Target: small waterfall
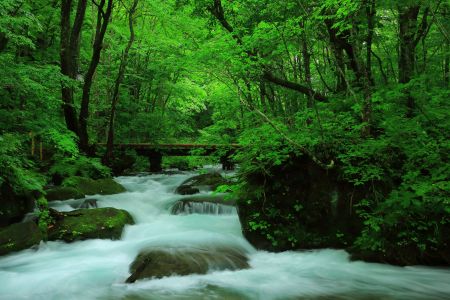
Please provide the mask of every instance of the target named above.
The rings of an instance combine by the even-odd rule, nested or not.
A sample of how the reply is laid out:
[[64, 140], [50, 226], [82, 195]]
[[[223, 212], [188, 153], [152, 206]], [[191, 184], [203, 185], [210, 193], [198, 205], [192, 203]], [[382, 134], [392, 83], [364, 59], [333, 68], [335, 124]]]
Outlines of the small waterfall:
[[217, 203], [205, 202], [191, 202], [179, 201], [172, 207], [172, 214], [176, 215], [181, 214], [199, 214], [222, 215], [230, 215], [236, 213], [236, 208], [232, 206]]
[[[112, 207], [129, 211], [137, 223], [126, 227], [120, 241], [93, 239], [68, 244], [58, 241], [43, 243], [36, 249], [26, 250], [0, 257], [0, 299], [92, 300], [101, 299], [121, 300], [125, 299], [196, 300], [223, 299], [262, 300], [295, 299], [340, 299], [439, 300], [450, 299], [450, 268], [401, 267], [352, 261], [344, 250], [290, 251], [275, 253], [255, 250], [244, 238], [233, 201], [224, 199], [224, 196], [207, 192], [192, 196], [181, 196], [173, 193], [176, 187], [198, 173], [184, 173], [123, 177], [116, 179], [129, 190], [123, 194], [109, 195], [98, 195], [93, 198], [50, 202], [50, 207], [59, 211], [72, 211], [83, 205], [90, 207], [95, 205], [94, 198], [98, 207]], [[141, 251], [157, 248], [179, 255], [195, 253], [191, 262], [206, 261], [208, 272], [203, 275], [170, 276], [159, 279], [143, 279], [131, 284], [122, 284], [131, 275], [130, 265]], [[233, 271], [223, 269], [236, 263], [235, 257], [243, 253], [249, 258], [250, 268]], [[167, 263], [175, 265], [171, 258]], [[161, 263], [159, 259], [152, 262]]]

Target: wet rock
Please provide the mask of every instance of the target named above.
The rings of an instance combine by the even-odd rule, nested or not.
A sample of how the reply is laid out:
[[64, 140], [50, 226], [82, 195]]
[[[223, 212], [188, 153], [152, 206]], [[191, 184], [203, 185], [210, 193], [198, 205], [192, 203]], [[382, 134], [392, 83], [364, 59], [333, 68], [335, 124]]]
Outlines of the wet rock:
[[[356, 211], [357, 205], [361, 199], [369, 199], [371, 189], [364, 186], [357, 187], [340, 179], [343, 177], [340, 169], [324, 170], [308, 157], [292, 157], [287, 164], [273, 167], [270, 171], [270, 176], [259, 170], [246, 174], [245, 179], [247, 186], [238, 203], [238, 212], [244, 237], [257, 249], [272, 251], [282, 251], [300, 249], [335, 248], [345, 248], [351, 245], [360, 232], [362, 223]], [[254, 224], [265, 224], [255, 228]]]
[[120, 239], [124, 226], [128, 224], [134, 224], [133, 218], [131, 216], [127, 211], [113, 208], [98, 208], [94, 209], [81, 209], [68, 212], [60, 212], [51, 214], [55, 220], [55, 224], [48, 229], [48, 240], [63, 240], [67, 242], [72, 242], [77, 240], [94, 239]]
[[78, 208], [82, 209], [97, 208], [98, 208], [97, 201], [97, 199], [87, 199], [81, 203]]
[[218, 173], [208, 173], [204, 174], [198, 175], [188, 179], [181, 184], [175, 191], [175, 193], [185, 195], [191, 195], [197, 193], [199, 193], [200, 189], [215, 190], [219, 185], [229, 184], [229, 181], [223, 177]]
[[97, 194], [104, 195], [108, 195], [121, 193], [126, 191], [124, 187], [115, 181], [111, 178], [94, 180], [89, 178], [74, 176], [75, 177], [70, 177], [64, 180], [63, 185], [65, 187], [72, 187], [77, 189], [85, 195], [93, 195]]
[[0, 184], [0, 227], [9, 225], [14, 223], [19, 222], [23, 219], [25, 215], [33, 210], [35, 205], [35, 198], [32, 192], [26, 195], [18, 195], [13, 189], [10, 185], [5, 182], [2, 184]]
[[85, 195], [78, 189], [74, 187], [55, 187], [46, 191], [46, 199], [49, 201], [63, 200], [74, 199], [79, 199], [84, 198]]
[[184, 185], [182, 185], [176, 188], [175, 193], [182, 195], [191, 195], [199, 193], [201, 191], [197, 188], [195, 188], [190, 186]]
[[220, 247], [216, 248], [152, 248], [142, 251], [136, 258], [130, 267], [131, 276], [125, 282], [132, 283], [139, 279], [150, 278], [160, 278], [174, 275], [205, 274], [209, 271], [222, 270], [236, 270], [249, 268], [248, 259], [244, 251], [235, 248], [227, 247]]
[[19, 223], [13, 224], [4, 228], [0, 229], [0, 255], [4, 255], [9, 253], [26, 249], [39, 244], [42, 239], [42, 235], [37, 225], [33, 222], [27, 222], [23, 223]]
[[178, 201], [174, 205], [171, 210], [171, 213], [175, 215], [180, 214], [190, 214], [194, 213], [203, 214], [216, 214], [214, 215], [231, 214], [236, 211], [234, 207], [236, 201], [225, 199], [225, 195], [209, 195], [201, 196], [194, 196], [185, 198]]

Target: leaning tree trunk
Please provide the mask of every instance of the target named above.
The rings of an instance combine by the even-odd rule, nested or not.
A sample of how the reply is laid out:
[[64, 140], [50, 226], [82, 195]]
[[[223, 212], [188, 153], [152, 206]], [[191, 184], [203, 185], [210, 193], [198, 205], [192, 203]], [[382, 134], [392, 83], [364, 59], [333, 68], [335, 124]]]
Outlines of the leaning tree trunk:
[[112, 11], [113, 5], [113, 0], [108, 0], [106, 11], [103, 10], [106, 0], [102, 0], [98, 5], [97, 24], [93, 47], [93, 51], [89, 67], [84, 79], [83, 91], [80, 112], [78, 121], [79, 123], [79, 139], [80, 137], [79, 146], [82, 151], [88, 154], [92, 154], [89, 145], [89, 140], [87, 128], [87, 124], [89, 113], [90, 92], [95, 72], [100, 60], [103, 41], [107, 28]]
[[112, 99], [111, 106], [109, 121], [109, 127], [108, 134], [107, 147], [104, 159], [104, 164], [110, 164], [114, 157], [113, 153], [114, 139], [114, 122], [116, 109], [119, 97], [119, 89], [124, 77], [125, 72], [128, 61], [129, 52], [135, 39], [135, 35], [133, 25], [133, 17], [136, 11], [139, 0], [134, 0], [133, 4], [131, 8], [128, 12], [129, 24], [130, 37], [127, 45], [122, 56], [121, 62], [119, 68], [118, 74], [115, 82]]

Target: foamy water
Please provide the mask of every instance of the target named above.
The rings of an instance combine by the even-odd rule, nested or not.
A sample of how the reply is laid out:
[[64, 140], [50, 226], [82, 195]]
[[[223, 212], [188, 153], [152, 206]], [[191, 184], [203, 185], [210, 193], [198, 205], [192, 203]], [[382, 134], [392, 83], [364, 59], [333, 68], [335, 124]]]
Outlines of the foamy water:
[[[95, 196], [99, 207], [113, 207], [128, 210], [136, 221], [136, 225], [126, 227], [121, 240], [88, 240], [68, 244], [61, 242], [41, 243], [38, 250], [26, 250], [0, 258], [0, 299], [125, 299], [129, 300], [152, 299], [450, 299], [450, 268], [410, 267], [396, 267], [387, 265], [350, 262], [345, 251], [329, 250], [298, 252], [270, 253], [256, 250], [243, 238], [237, 213], [218, 215], [193, 214], [185, 215], [170, 215], [170, 209], [173, 204], [184, 197], [173, 193], [174, 189], [183, 181], [193, 175], [188, 173], [175, 175], [154, 175], [116, 178], [127, 189], [126, 193], [109, 196]], [[133, 284], [123, 283], [129, 275], [129, 266], [141, 249], [151, 246], [166, 247], [204, 247], [209, 245], [238, 247], [246, 251], [250, 259], [251, 269], [236, 271], [217, 271], [204, 275], [177, 276], [139, 281]], [[53, 208], [66, 211], [72, 210], [78, 200], [52, 203]]]

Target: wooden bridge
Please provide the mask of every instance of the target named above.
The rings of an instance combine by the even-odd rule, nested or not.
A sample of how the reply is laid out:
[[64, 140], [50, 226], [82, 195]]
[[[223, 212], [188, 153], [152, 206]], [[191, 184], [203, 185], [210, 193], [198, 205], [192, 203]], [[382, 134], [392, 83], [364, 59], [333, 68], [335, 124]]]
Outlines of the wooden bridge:
[[[162, 156], [190, 156], [194, 155], [199, 156], [210, 156], [220, 150], [220, 161], [224, 170], [230, 170], [234, 168], [234, 165], [229, 157], [241, 146], [237, 144], [162, 144], [140, 143], [128, 143], [126, 144], [115, 144], [114, 148], [118, 150], [127, 150], [131, 149], [136, 151], [137, 154], [148, 157], [150, 164], [150, 171], [157, 172], [162, 170]], [[104, 146], [106, 144], [99, 144]]]

